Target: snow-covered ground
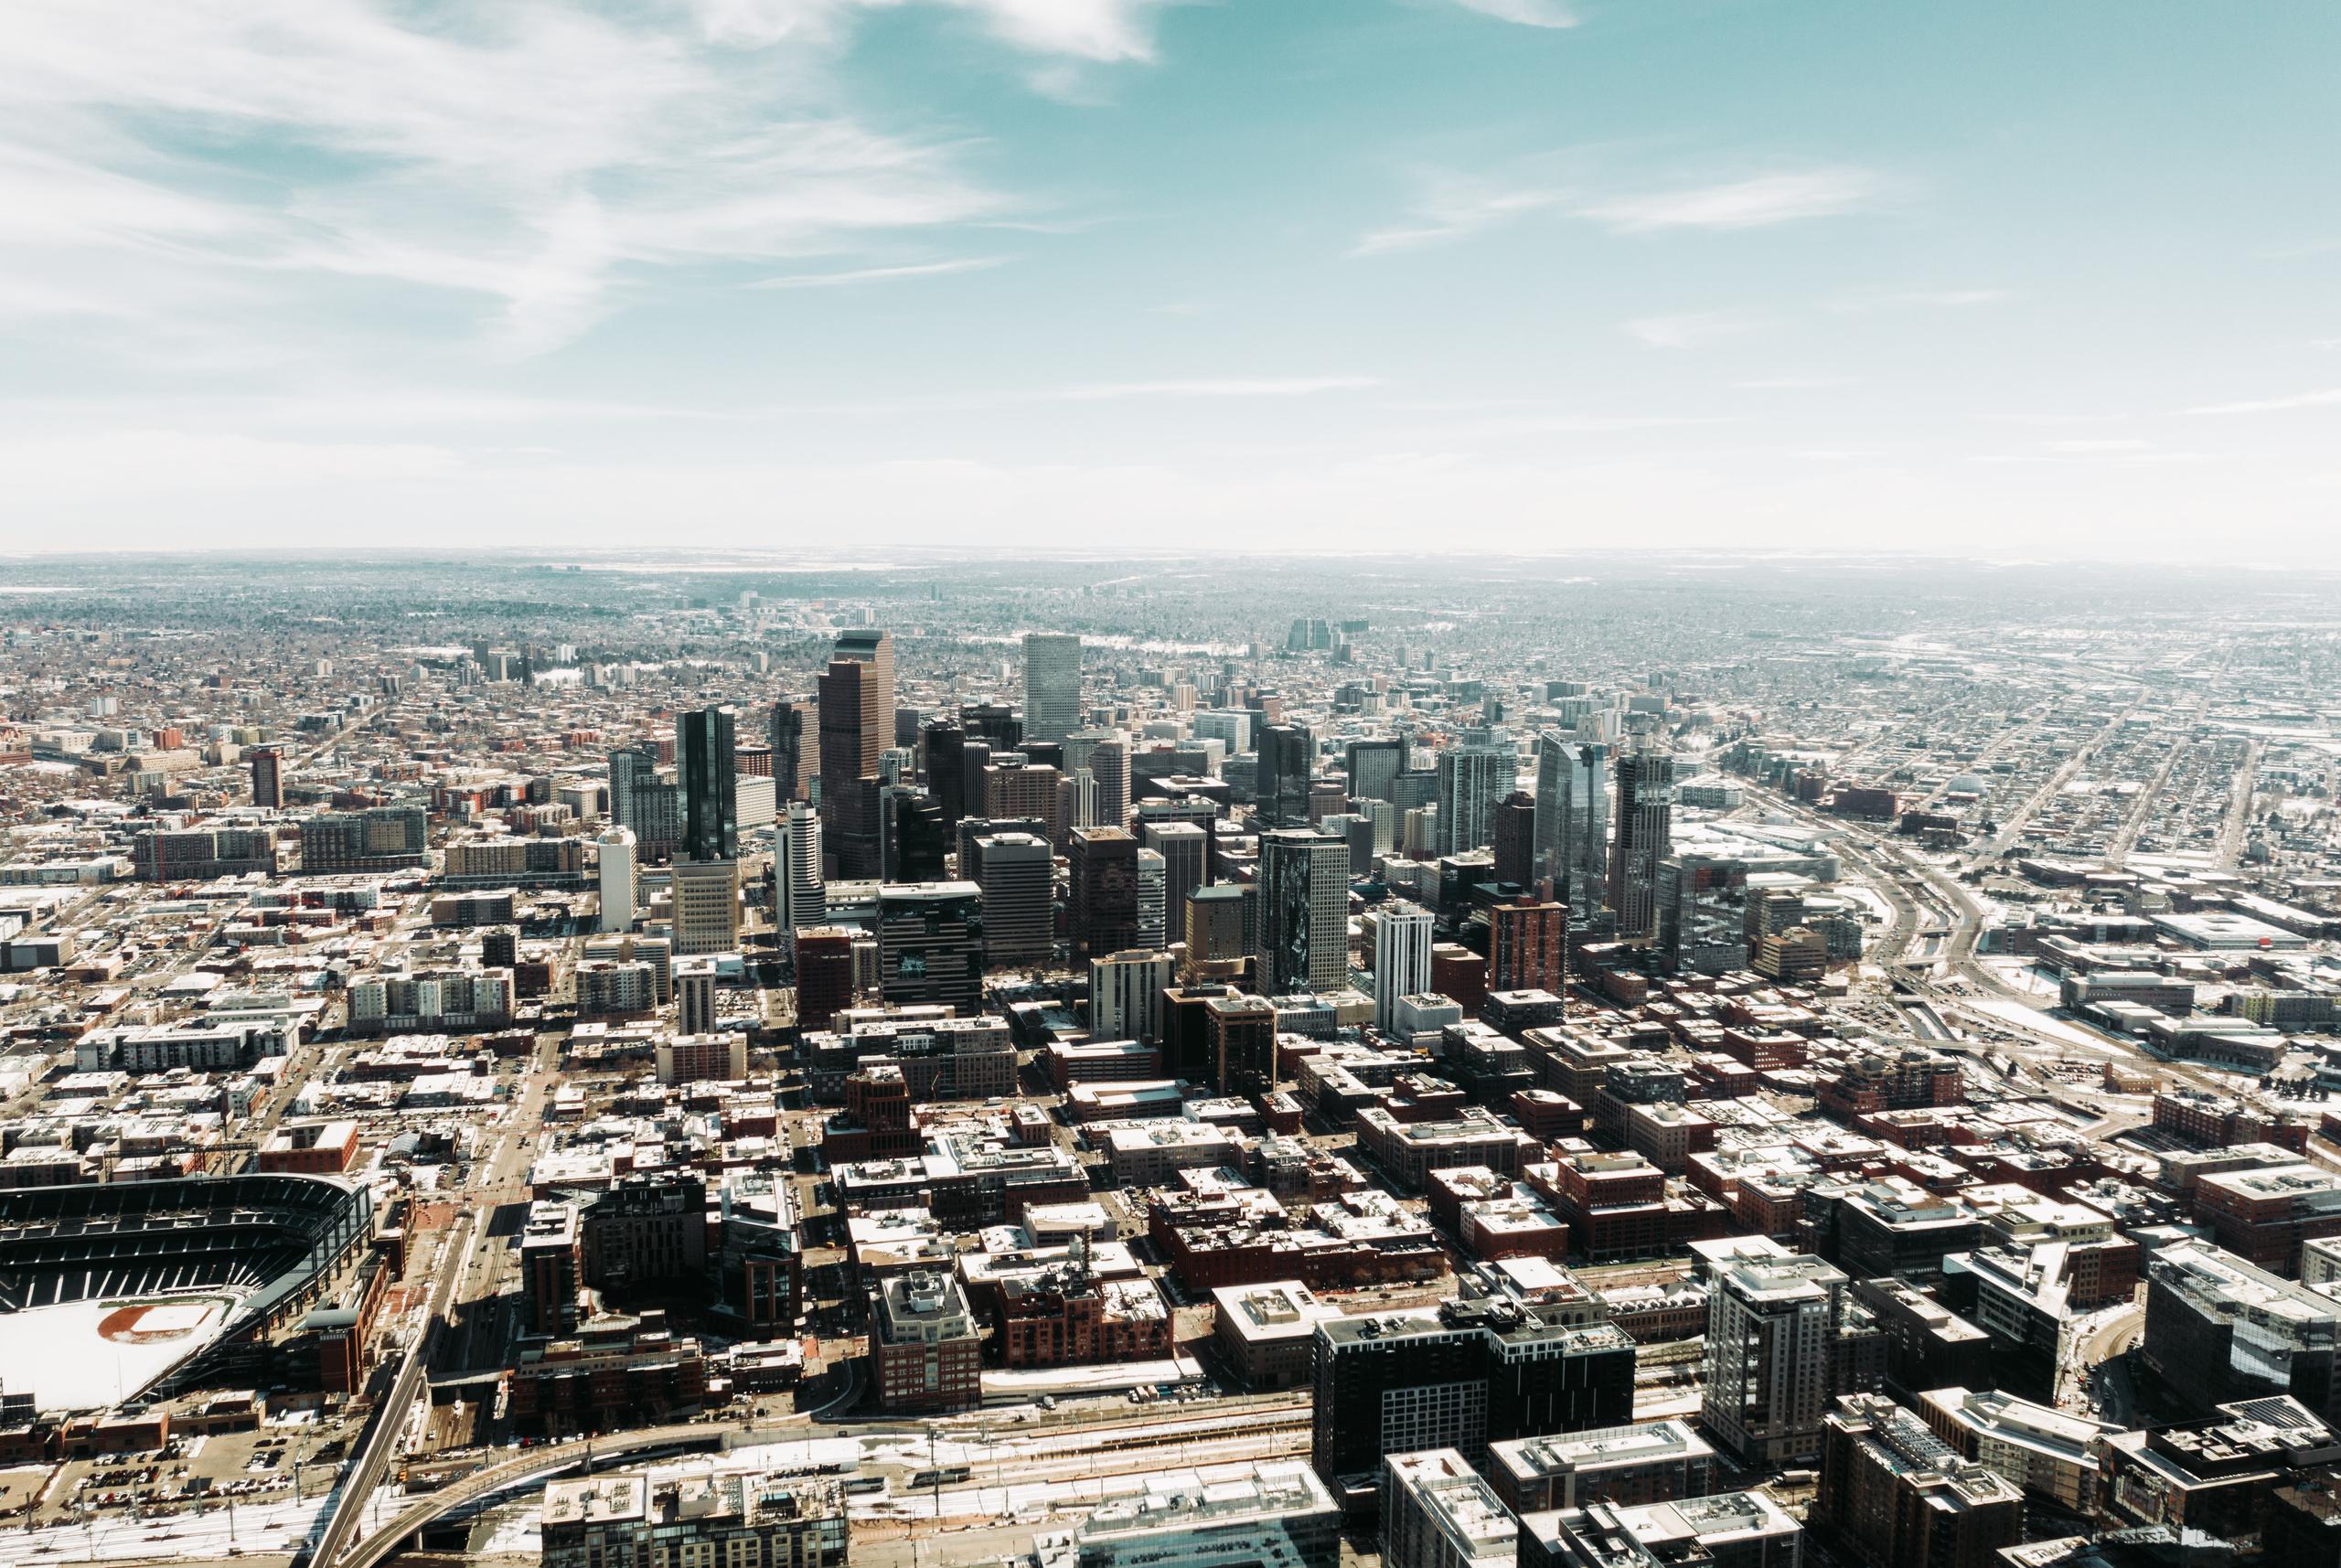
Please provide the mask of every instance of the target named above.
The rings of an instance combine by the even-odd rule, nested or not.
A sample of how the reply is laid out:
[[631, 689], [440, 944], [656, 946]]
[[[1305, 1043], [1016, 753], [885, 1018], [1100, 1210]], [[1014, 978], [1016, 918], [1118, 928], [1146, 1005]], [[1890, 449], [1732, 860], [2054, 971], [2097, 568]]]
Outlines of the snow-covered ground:
[[[211, 1342], [224, 1325], [236, 1301], [231, 1295], [213, 1293], [167, 1298], [145, 1297], [68, 1302], [9, 1314], [0, 1339], [0, 1385], [12, 1392], [30, 1392], [43, 1411], [90, 1410], [112, 1406], [134, 1394]], [[113, 1338], [100, 1330], [109, 1318], [118, 1318]]]
[[2110, 1058], [2124, 1058], [2134, 1054], [2074, 1025], [2039, 1012], [2023, 1003], [2009, 998], [1978, 996], [1962, 997], [1958, 1007], [1991, 1016], [2020, 1029], [2038, 1035], [2059, 1044], [2068, 1045]]
[[125, 1517], [97, 1517], [87, 1529], [78, 1524], [0, 1531], [0, 1565], [165, 1558], [216, 1558], [228, 1555], [231, 1546], [246, 1553], [290, 1553], [315, 1528], [329, 1499], [320, 1493], [296, 1502], [288, 1496], [280, 1500], [237, 1504], [231, 1520], [225, 1508], [205, 1514], [186, 1513], [141, 1521]]
[[2058, 996], [2058, 983], [2056, 977], [2026, 957], [1987, 956], [1980, 960], [1994, 976], [2011, 987], [2045, 998]]
[[1876, 921], [1881, 927], [1890, 926], [1893, 917], [1893, 906], [1886, 897], [1867, 882], [1846, 878], [1842, 879], [1829, 890], [1859, 902]]
[[[907, 1477], [930, 1467], [929, 1445], [923, 1434], [890, 1433], [861, 1438], [818, 1438], [741, 1446], [699, 1461], [729, 1471], [812, 1469], [827, 1465], [900, 1467], [890, 1491], [850, 1494], [847, 1504], [853, 1520], [988, 1519], [1005, 1523], [1039, 1522], [1055, 1515], [1141, 1490], [1147, 1479], [1183, 1473], [1217, 1480], [1247, 1475], [1274, 1433], [1227, 1431], [1222, 1424], [1160, 1423], [1163, 1433], [1192, 1433], [1192, 1438], [1155, 1448], [1099, 1453], [1096, 1431], [1021, 1435], [992, 1442], [936, 1439], [931, 1463], [937, 1467], [967, 1466], [969, 1480], [935, 1488], [912, 1488]], [[532, 1494], [496, 1508], [485, 1516], [489, 1533], [473, 1543], [474, 1552], [528, 1553], [540, 1550], [538, 1500]], [[1116, 1427], [1117, 1435], [1156, 1428]]]

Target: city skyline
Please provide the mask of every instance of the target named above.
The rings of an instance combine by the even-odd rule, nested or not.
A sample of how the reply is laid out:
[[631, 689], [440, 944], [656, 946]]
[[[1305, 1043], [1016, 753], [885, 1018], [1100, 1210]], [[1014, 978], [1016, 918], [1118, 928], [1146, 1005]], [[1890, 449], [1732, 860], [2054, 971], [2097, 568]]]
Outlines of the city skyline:
[[2328, 295], [2340, 234], [2320, 79], [2341, 27], [2325, 7], [2257, 7], [2252, 28], [2169, 6], [1815, 12], [1780, 5], [1369, 0], [1341, 8], [998, 0], [893, 5], [798, 0], [596, 10], [534, 5], [485, 21], [326, 0], [229, 13], [37, 5], [14, 20], [0, 172], [14, 195], [0, 300], [13, 344], [0, 547], [28, 551], [381, 543], [765, 546], [1066, 548], [1171, 530], [1191, 549], [1559, 554], [1618, 545], [2176, 560], [2328, 563], [2341, 344]]

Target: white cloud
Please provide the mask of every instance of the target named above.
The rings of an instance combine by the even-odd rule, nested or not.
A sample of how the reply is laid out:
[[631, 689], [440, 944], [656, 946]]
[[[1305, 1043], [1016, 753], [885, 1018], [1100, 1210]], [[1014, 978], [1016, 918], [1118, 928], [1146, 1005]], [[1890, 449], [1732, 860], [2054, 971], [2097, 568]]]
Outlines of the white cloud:
[[2151, 449], [2151, 443], [2143, 440], [2126, 438], [2066, 440], [2044, 443], [2045, 449], [2066, 454], [2103, 454], [2143, 452]]
[[[1720, 185], [1582, 201], [1547, 179], [1521, 176], [1500, 178], [1436, 170], [1419, 177], [1425, 189], [1405, 222], [1368, 232], [1354, 244], [1350, 254], [1361, 256], [1422, 248], [1470, 237], [1541, 210], [1557, 208], [1622, 233], [1674, 229], [1738, 229], [1755, 228], [1855, 211], [1870, 205], [1886, 192], [1886, 182], [1870, 171], [1844, 166], [1768, 175]], [[1976, 303], [1962, 296], [1934, 295], [1929, 303]], [[1532, 169], [1555, 161], [1548, 158], [1523, 165]], [[1901, 303], [1919, 303], [1923, 296], [1912, 295]]]
[[[1029, 52], [1105, 63], [1149, 60], [1154, 57], [1153, 16], [1173, 0], [932, 0], [935, 4], [971, 14], [995, 37]], [[843, 33], [857, 12], [897, 8], [906, 0], [689, 0], [689, 8], [710, 40], [764, 47], [793, 39], [830, 40]]]
[[1559, 0], [1455, 0], [1464, 8], [1508, 22], [1542, 28], [1567, 28], [1577, 26], [1578, 19], [1572, 10]]
[[1622, 332], [1649, 347], [1665, 349], [1693, 348], [1724, 338], [1759, 330], [1768, 325], [1763, 319], [1730, 312], [1679, 313], [1635, 319], [1620, 324]]
[[2002, 302], [2014, 297], [2011, 291], [1995, 288], [1970, 288], [1932, 291], [1910, 292], [1890, 296], [1892, 304], [1958, 307]]
[[[198, 282], [212, 293], [201, 311], [177, 309], [176, 333], [282, 339], [309, 285], [337, 291], [309, 322], [320, 344], [403, 307], [392, 285], [482, 299], [492, 347], [533, 355], [569, 341], [624, 301], [706, 267], [867, 253], [880, 238], [1014, 215], [1021, 204], [967, 176], [959, 144], [878, 130], [838, 111], [827, 69], [852, 18], [899, 0], [689, 0], [680, 14], [650, 6], [594, 15], [546, 0], [417, 13], [377, 0], [30, 0], [12, 11], [0, 91], [0, 309], [18, 316], [132, 314], [101, 307], [111, 297], [170, 315]], [[1160, 0], [928, 0], [969, 14], [1014, 48], [1091, 66], [1150, 59]], [[348, 309], [353, 287], [374, 308]]]
[[1462, 422], [1423, 432], [1426, 438], [1442, 443], [1466, 443], [1531, 436], [1619, 434], [1740, 423], [1737, 416], [1641, 415], [1634, 414], [1606, 415], [1563, 412], [1525, 412]]
[[1731, 229], [1758, 227], [1850, 212], [1872, 204], [1883, 192], [1885, 183], [1872, 172], [1844, 166], [1767, 175], [1723, 184], [1608, 199], [1583, 208], [1584, 215], [1623, 232], [1677, 228]]
[[1352, 248], [1352, 257], [1422, 248], [1460, 239], [1509, 222], [1523, 215], [1554, 207], [1563, 199], [1563, 193], [1553, 189], [1491, 184], [1469, 176], [1442, 173], [1427, 176], [1425, 193], [1407, 223], [1367, 233]]
[[2341, 389], [2329, 389], [2274, 398], [2195, 407], [2185, 411], [2194, 414], [2220, 415], [2240, 415], [2283, 411], [2341, 405]]
[[2016, 297], [2012, 291], [1999, 288], [1950, 288], [1946, 289], [1907, 291], [1863, 295], [1830, 302], [1828, 308], [1844, 313], [1858, 313], [1898, 307], [1929, 307], [1957, 309], [2004, 302]]
[[746, 286], [753, 288], [780, 290], [851, 286], [865, 283], [946, 275], [989, 269], [1003, 264], [1009, 258], [992, 256], [960, 258], [931, 262], [874, 267], [828, 272], [786, 274], [756, 280]]
[[[2335, 560], [2328, 493], [2213, 463], [2003, 467], [1823, 456], [1847, 447], [1619, 450], [1616, 443], [1526, 447], [1505, 458], [1401, 443], [1244, 464], [1032, 449], [976, 460], [915, 448], [882, 461], [861, 457], [658, 460], [608, 442], [585, 456], [525, 452], [518, 435], [453, 457], [433, 448], [155, 440], [48, 449], [12, 435], [0, 439], [0, 464], [40, 476], [37, 486], [0, 492], [0, 536], [29, 549], [82, 549], [96, 526], [115, 548], [315, 548], [323, 522], [339, 540], [394, 538], [412, 547], [476, 547], [497, 539], [587, 550], [640, 544], [643, 518], [674, 519], [675, 537], [698, 549], [743, 548], [777, 555], [830, 549], [839, 538], [884, 538], [890, 549], [963, 545], [972, 531], [1005, 549], [1095, 549], [1101, 518], [1135, 539], [1155, 530], [1182, 547], [1259, 551], [1562, 552], [1761, 542], [1790, 528], [1801, 548], [1874, 549], [1876, 517], [1894, 515], [1914, 539], [1955, 539], [1957, 550], [2052, 548], [2058, 556], [2185, 559], [2200, 546], [2199, 519], [2224, 506], [2251, 507], [2258, 551], [2325, 563]], [[2100, 504], [2077, 516], [2071, 489], [2040, 480], [2051, 473], [2090, 485]], [[203, 483], [171, 485], [173, 465], [189, 468]]]
[[989, 28], [1008, 41], [1028, 50], [1099, 62], [1144, 61], [1154, 58], [1152, 18], [1166, 0], [950, 0], [955, 5], [980, 15]]
[[1096, 401], [1141, 398], [1190, 398], [1229, 399], [1306, 397], [1325, 392], [1366, 389], [1381, 385], [1378, 379], [1353, 375], [1288, 378], [1178, 379], [1079, 384], [1031, 395], [1033, 400]]

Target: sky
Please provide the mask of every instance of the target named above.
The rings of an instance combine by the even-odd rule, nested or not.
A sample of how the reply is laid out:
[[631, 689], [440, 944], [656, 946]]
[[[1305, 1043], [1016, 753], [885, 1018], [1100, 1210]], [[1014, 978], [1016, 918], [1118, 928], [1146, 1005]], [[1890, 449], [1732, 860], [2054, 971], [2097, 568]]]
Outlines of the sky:
[[743, 547], [832, 558], [915, 546], [1374, 552], [1740, 548], [2336, 564], [2341, 549], [2341, 6], [2316, 0], [2226, 7], [2150, 0], [16, 0], [0, 59], [0, 551], [260, 546]]

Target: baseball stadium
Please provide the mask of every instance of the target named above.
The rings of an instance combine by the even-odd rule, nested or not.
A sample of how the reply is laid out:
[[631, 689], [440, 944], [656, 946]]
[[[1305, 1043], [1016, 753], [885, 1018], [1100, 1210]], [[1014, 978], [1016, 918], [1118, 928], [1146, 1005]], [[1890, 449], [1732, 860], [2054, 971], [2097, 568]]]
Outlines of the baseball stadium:
[[368, 1244], [373, 1228], [369, 1191], [336, 1176], [251, 1174], [0, 1190], [0, 1392], [29, 1395], [43, 1413], [90, 1411], [210, 1383], [259, 1381], [271, 1333], [315, 1304]]

